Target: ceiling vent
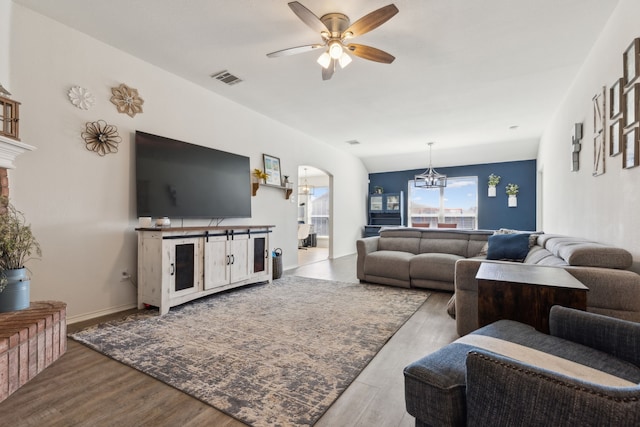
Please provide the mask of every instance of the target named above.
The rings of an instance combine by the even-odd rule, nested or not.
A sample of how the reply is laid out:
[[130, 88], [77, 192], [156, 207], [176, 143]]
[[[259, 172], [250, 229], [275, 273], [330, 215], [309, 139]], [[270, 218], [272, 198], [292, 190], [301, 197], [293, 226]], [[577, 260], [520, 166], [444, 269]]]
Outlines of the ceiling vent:
[[359, 145], [360, 143], [359, 141], [355, 140], [350, 140], [345, 142], [348, 144], [351, 145]]
[[219, 72], [211, 75], [211, 77], [228, 85], [233, 85], [243, 81], [239, 78], [238, 77], [233, 75], [226, 70]]

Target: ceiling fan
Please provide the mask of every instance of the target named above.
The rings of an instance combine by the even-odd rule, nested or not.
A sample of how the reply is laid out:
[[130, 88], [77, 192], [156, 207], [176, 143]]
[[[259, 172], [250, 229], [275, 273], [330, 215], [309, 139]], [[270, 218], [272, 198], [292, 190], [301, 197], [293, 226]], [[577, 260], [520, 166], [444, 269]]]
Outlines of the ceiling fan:
[[323, 43], [299, 46], [276, 51], [266, 55], [271, 58], [285, 56], [307, 52], [322, 48], [327, 48], [317, 61], [322, 67], [322, 80], [329, 80], [336, 70], [338, 63], [342, 69], [347, 66], [352, 60], [347, 52], [364, 59], [388, 64], [393, 62], [395, 57], [379, 49], [364, 45], [352, 43], [344, 43], [350, 39], [362, 35], [378, 27], [394, 16], [398, 11], [397, 7], [393, 4], [382, 7], [364, 16], [352, 24], [347, 16], [341, 13], [328, 13], [319, 18], [298, 1], [287, 3], [294, 13], [307, 25], [315, 31], [320, 33]]

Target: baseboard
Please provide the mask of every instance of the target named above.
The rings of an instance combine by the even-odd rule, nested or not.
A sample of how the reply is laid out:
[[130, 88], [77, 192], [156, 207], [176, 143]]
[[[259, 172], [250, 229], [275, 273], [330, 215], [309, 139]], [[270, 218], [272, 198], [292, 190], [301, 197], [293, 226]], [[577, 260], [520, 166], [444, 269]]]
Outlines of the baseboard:
[[137, 304], [127, 304], [121, 306], [113, 307], [106, 309], [69, 317], [67, 317], [67, 324], [72, 324], [85, 321], [104, 316], [127, 310], [132, 309], [137, 307]]

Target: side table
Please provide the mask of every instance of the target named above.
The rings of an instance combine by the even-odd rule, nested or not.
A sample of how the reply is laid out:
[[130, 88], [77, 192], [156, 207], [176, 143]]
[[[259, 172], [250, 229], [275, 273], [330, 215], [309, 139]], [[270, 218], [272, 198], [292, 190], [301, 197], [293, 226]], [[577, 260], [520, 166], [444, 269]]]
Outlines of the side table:
[[554, 304], [586, 311], [586, 302], [588, 288], [563, 268], [509, 263], [482, 263], [476, 277], [478, 281], [478, 322], [481, 327], [501, 319], [510, 319], [534, 326], [540, 332], [549, 333], [549, 311]]

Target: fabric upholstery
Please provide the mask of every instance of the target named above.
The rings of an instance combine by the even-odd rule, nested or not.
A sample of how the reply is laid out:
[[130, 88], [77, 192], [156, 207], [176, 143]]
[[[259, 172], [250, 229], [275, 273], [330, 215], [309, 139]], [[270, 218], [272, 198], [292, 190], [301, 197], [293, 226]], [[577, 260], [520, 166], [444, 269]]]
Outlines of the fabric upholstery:
[[[360, 281], [396, 286], [413, 287], [452, 291], [454, 286], [455, 261], [469, 255], [476, 256], [486, 240], [493, 232], [480, 230], [446, 229], [394, 228], [382, 228], [379, 236], [365, 238], [357, 240], [357, 276]], [[417, 257], [409, 271], [410, 278], [407, 279], [405, 263], [407, 255], [401, 255], [399, 259], [393, 255], [394, 251], [411, 254]], [[400, 265], [396, 267], [392, 264], [400, 260]]]
[[380, 250], [372, 253], [366, 258], [364, 267], [367, 275], [378, 276], [389, 276], [407, 282], [410, 280], [410, 260], [414, 257], [412, 253], [398, 251]]
[[415, 254], [419, 253], [420, 242], [420, 238], [408, 237], [386, 237], [380, 239], [378, 245], [378, 250], [385, 251], [399, 251], [408, 253]]
[[585, 386], [585, 382], [552, 373], [541, 368], [529, 365], [484, 350], [474, 350], [466, 358], [467, 382], [467, 426], [494, 426], [498, 427], [525, 426], [635, 426], [640, 424], [640, 386], [619, 388], [591, 385]]
[[[455, 341], [443, 348], [412, 363], [404, 368], [406, 410], [417, 419], [416, 425], [505, 425], [540, 425], [611, 425], [608, 418], [597, 418], [601, 416], [611, 416], [615, 411], [611, 408], [639, 410], [640, 387], [622, 388], [598, 386], [498, 355], [493, 352]], [[553, 307], [550, 319], [552, 330], [562, 336], [556, 336], [540, 333], [530, 326], [507, 320], [502, 320], [477, 330], [473, 334], [490, 336], [539, 350], [616, 376], [638, 384], [640, 380], [640, 366], [632, 363], [639, 353], [636, 341], [640, 340], [640, 325], [561, 307]], [[618, 396], [633, 397], [635, 402], [618, 402], [610, 408], [606, 402], [602, 410], [603, 414], [597, 415], [598, 411], [588, 414], [573, 413], [573, 422], [568, 422], [563, 412], [567, 402], [575, 398], [577, 388], [583, 390], [585, 397], [592, 395], [592, 403], [600, 406], [602, 397], [613, 396], [613, 402]], [[523, 411], [538, 413], [532, 418], [521, 418]], [[555, 398], [544, 403], [548, 393], [554, 393]], [[505, 398], [511, 401], [505, 408], [502, 403]], [[589, 331], [596, 331], [596, 337], [589, 337]], [[491, 360], [491, 368], [485, 366], [487, 360]], [[480, 361], [471, 355], [483, 356]], [[640, 419], [638, 412], [633, 419]], [[564, 338], [576, 338], [579, 342]], [[515, 393], [519, 399], [511, 399]]]
[[438, 253], [458, 255], [462, 257], [467, 257], [467, 247], [469, 240], [468, 235], [460, 233], [442, 233], [442, 229], [439, 232], [434, 230], [433, 232], [423, 233], [423, 237], [420, 241], [420, 248], [419, 253]]
[[464, 259], [462, 256], [445, 253], [422, 253], [411, 258], [410, 263], [410, 276], [412, 280], [421, 279], [426, 279], [450, 282], [454, 282], [455, 264], [458, 259]]

